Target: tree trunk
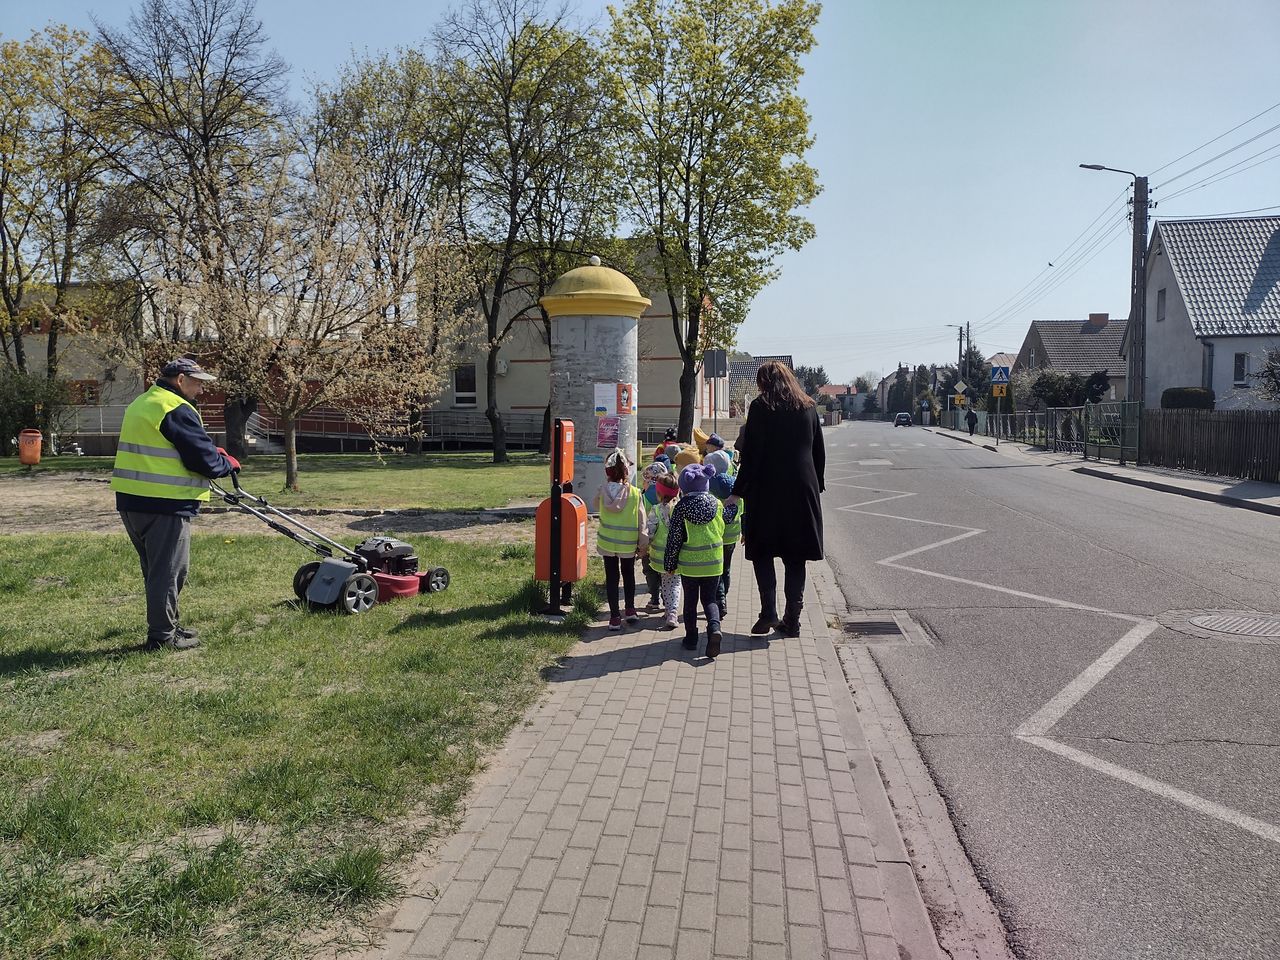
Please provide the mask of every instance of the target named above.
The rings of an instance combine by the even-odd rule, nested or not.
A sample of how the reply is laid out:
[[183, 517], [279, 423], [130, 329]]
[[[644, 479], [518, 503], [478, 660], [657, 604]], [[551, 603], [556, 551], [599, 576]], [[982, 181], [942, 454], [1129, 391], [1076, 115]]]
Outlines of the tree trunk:
[[491, 427], [494, 463], [508, 463], [505, 424], [497, 408], [496, 391], [498, 346], [491, 346], [488, 353], [486, 368], [486, 382], [487, 400], [485, 414]]
[[284, 435], [284, 445], [286, 477], [283, 490], [298, 492], [298, 466], [296, 442], [296, 420], [290, 417], [282, 418]]
[[697, 401], [697, 372], [695, 368], [695, 357], [686, 356], [679, 380], [680, 394], [680, 411], [677, 432], [678, 441], [686, 444], [692, 442], [694, 423], [694, 417]]
[[409, 428], [408, 438], [406, 444], [406, 453], [419, 457], [423, 452], [423, 416], [422, 409], [416, 405], [411, 407], [408, 414]]
[[539, 452], [545, 455], [551, 454], [552, 413], [550, 402], [544, 410], [542, 429], [539, 447]]
[[242, 461], [248, 458], [250, 453], [247, 443], [247, 424], [250, 416], [257, 411], [257, 398], [237, 399], [228, 398], [224, 403], [224, 416], [226, 436], [225, 447], [233, 456]]

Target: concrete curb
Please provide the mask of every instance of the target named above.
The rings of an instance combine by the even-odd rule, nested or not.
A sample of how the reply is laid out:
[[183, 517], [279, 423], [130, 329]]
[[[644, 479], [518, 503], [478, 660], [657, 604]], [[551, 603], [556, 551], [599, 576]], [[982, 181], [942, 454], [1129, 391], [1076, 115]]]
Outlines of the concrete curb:
[[960, 442], [975, 446], [981, 446], [981, 448], [992, 452], [998, 452], [994, 445], [986, 444], [981, 444], [976, 440], [963, 436], [957, 435], [949, 431], [944, 431], [937, 428], [921, 428], [926, 432], [941, 436]]
[[1092, 477], [1124, 483], [1149, 489], [1273, 515], [1280, 516], [1280, 506], [1245, 500], [1240, 498], [1193, 489], [1153, 479], [1133, 477], [1112, 473], [1103, 469], [1082, 466], [1072, 468], [1072, 472]]
[[901, 955], [921, 960], [939, 960], [943, 957], [930, 916], [914, 874], [910, 858], [874, 757], [858, 716], [858, 711], [835, 649], [830, 625], [840, 617], [839, 593], [830, 564], [826, 560], [810, 564], [811, 582], [822, 606], [822, 621], [828, 628], [815, 630], [816, 644], [843, 736], [849, 747], [848, 758], [882, 880], [882, 887], [894, 938], [902, 949]]

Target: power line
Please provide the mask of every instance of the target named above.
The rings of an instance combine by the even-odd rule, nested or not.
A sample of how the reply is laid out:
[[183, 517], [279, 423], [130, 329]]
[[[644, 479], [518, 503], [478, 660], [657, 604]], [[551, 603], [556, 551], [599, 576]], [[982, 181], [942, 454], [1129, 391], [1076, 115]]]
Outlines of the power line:
[[1280, 130], [1279, 123], [1256, 135], [1182, 172], [1172, 177], [1161, 184], [1155, 186], [1152, 190], [1158, 190], [1179, 179], [1220, 159], [1276, 130]]
[[[1247, 170], [1272, 160], [1280, 158], [1280, 154], [1253, 163], [1238, 170], [1234, 169], [1255, 158], [1280, 149], [1280, 143], [1277, 143], [1236, 163], [1224, 168], [1193, 184], [1183, 188], [1168, 196], [1162, 198], [1162, 202], [1168, 202], [1193, 191], [1239, 174]], [[1230, 174], [1226, 171], [1236, 171]]]
[[1205, 147], [1220, 140], [1244, 126], [1280, 107], [1280, 101], [1223, 133], [1198, 146], [1192, 150], [1154, 170], [1150, 171], [1150, 176], [1167, 168], [1196, 153]]
[[1208, 214], [1182, 215], [1172, 219], [1184, 220], [1199, 219], [1215, 219], [1276, 210], [1280, 210], [1280, 205], [1236, 211]]

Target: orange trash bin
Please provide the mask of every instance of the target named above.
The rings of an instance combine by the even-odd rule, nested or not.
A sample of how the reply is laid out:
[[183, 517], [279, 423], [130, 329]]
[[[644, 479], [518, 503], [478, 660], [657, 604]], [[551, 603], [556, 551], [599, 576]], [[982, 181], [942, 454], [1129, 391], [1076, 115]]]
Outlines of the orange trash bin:
[[39, 464], [41, 458], [42, 440], [42, 434], [39, 430], [29, 429], [20, 430], [18, 441], [19, 447], [19, 462], [24, 465], [33, 466]]
[[[587, 575], [588, 554], [586, 537], [588, 517], [585, 500], [575, 494], [563, 494], [561, 498], [560, 541], [560, 582], [565, 583], [577, 582]], [[535, 580], [550, 581], [551, 574], [551, 498], [546, 498], [537, 508], [535, 522]]]

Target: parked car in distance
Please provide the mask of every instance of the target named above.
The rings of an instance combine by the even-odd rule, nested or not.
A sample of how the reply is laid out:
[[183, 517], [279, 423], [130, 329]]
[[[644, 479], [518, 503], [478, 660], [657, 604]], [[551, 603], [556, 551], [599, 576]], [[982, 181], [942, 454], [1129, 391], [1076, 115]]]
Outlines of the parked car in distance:
[[913, 422], [911, 414], [907, 412], [900, 412], [895, 415], [894, 423], [894, 427], [903, 426], [911, 426]]

